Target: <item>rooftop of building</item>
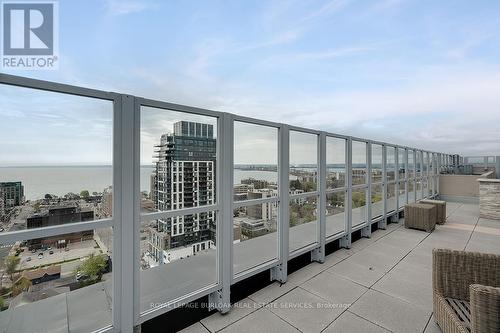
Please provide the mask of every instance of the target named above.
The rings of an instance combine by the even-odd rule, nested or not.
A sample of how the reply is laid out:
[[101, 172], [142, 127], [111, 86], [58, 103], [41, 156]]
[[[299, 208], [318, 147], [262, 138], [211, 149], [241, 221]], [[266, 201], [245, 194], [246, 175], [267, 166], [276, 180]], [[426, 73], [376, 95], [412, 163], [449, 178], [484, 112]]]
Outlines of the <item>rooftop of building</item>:
[[[376, 230], [370, 238], [363, 238], [353, 243], [351, 249], [340, 249], [327, 256], [324, 264], [312, 263], [291, 274], [285, 284], [274, 283], [252, 294], [233, 305], [234, 309], [225, 315], [215, 313], [182, 331], [206, 333], [211, 332], [366, 332], [441, 332], [432, 318], [432, 249], [437, 247], [500, 254], [500, 225], [498, 221], [479, 218], [478, 204], [447, 202], [447, 224], [436, 226], [435, 232], [429, 233], [404, 228], [402, 222], [388, 224], [387, 230]], [[305, 304], [304, 308], [286, 307], [293, 304]], [[337, 304], [339, 308], [330, 308]]]
[[[286, 332], [331, 332], [335, 331], [358, 332], [440, 332], [432, 318], [431, 252], [433, 248], [438, 247], [500, 254], [500, 222], [479, 217], [479, 207], [477, 203], [447, 202], [447, 224], [436, 226], [435, 232], [430, 233], [404, 228], [402, 219], [397, 223], [390, 223], [385, 230], [377, 230], [368, 238], [362, 238], [354, 242], [350, 249], [340, 249], [327, 256], [324, 264], [312, 263], [290, 274], [285, 285], [274, 282], [234, 304], [232, 311], [224, 315], [214, 313], [184, 330], [184, 332], [261, 332], [265, 331]], [[98, 284], [24, 305], [12, 310], [0, 312], [0, 332], [44, 331], [65, 332], [87, 332], [98, 323], [108, 323], [111, 319], [110, 280]], [[185, 277], [181, 260], [165, 266], [171, 268], [161, 275], [159, 270], [141, 271], [141, 289], [147, 297], [140, 300], [144, 307], [158, 299], [165, 298], [167, 289], [179, 294], [193, 288], [193, 283], [205, 283], [201, 276], [187, 284], [180, 283]], [[215, 257], [208, 255], [199, 255], [189, 258], [198, 267], [215, 265]], [[251, 257], [251, 249], [247, 248], [243, 251], [237, 251], [236, 255], [246, 254]], [[254, 239], [262, 246], [265, 236]], [[303, 308], [291, 308], [292, 304], [304, 304]], [[241, 242], [242, 246], [250, 246], [253, 242]]]

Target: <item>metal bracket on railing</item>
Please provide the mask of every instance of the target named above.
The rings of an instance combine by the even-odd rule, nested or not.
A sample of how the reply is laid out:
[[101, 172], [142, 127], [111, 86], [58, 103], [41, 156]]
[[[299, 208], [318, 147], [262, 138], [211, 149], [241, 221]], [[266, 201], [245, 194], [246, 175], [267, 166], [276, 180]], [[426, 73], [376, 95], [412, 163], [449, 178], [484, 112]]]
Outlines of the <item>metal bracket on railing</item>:
[[339, 239], [339, 247], [347, 249], [350, 249], [351, 245], [351, 236], [352, 235], [348, 234]]
[[216, 310], [223, 314], [228, 312], [231, 308], [231, 306], [229, 302], [225, 302], [224, 300], [222, 288], [208, 295], [208, 300], [209, 304], [208, 305], [209, 311], [214, 310]]
[[387, 218], [382, 218], [381, 220], [377, 222], [378, 229], [385, 230], [387, 226]]
[[363, 237], [370, 238], [371, 236], [371, 225], [369, 222], [369, 225], [365, 227], [364, 226], [361, 230], [361, 237]]
[[271, 281], [277, 281], [281, 283], [286, 283], [287, 279], [287, 272], [286, 267], [280, 264], [281, 265], [276, 266], [271, 268], [270, 273], [271, 271]]
[[311, 261], [314, 261], [320, 263], [324, 263], [325, 261], [325, 255], [324, 248], [320, 247], [319, 248], [313, 249], [311, 252]]

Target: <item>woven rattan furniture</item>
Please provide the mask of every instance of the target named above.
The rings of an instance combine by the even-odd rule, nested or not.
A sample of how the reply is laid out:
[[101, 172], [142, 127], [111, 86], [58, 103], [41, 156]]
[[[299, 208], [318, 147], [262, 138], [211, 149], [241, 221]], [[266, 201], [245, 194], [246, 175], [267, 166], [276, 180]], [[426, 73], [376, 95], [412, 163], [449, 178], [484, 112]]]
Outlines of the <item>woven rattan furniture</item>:
[[436, 322], [444, 333], [458, 332], [463, 333], [487, 333], [500, 332], [500, 255], [442, 249], [433, 249], [433, 303], [434, 317]]
[[433, 205], [417, 203], [414, 203], [405, 205], [404, 214], [404, 223], [406, 228], [412, 228], [416, 229], [423, 230], [430, 232], [435, 229], [436, 221], [436, 212], [437, 208]]
[[439, 200], [425, 199], [424, 200], [420, 200], [419, 202], [425, 204], [431, 204], [435, 206], [436, 206], [437, 211], [436, 212], [436, 223], [441, 225], [445, 223], [446, 221], [446, 201]]

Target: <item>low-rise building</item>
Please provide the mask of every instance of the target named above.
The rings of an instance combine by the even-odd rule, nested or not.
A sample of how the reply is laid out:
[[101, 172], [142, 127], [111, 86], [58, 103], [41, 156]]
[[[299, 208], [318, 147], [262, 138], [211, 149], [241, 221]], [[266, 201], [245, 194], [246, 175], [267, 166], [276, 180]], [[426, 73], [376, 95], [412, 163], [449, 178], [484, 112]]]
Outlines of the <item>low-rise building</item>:
[[[82, 210], [81, 208], [74, 206], [64, 206], [62, 207], [52, 207], [42, 213], [35, 214], [27, 219], [27, 229], [40, 228], [78, 222], [90, 221], [94, 220], [94, 212], [91, 210]], [[94, 234], [93, 230], [85, 230], [87, 231], [76, 232], [68, 234], [42, 238], [33, 239], [28, 241], [29, 248], [34, 249], [51, 246], [64, 247], [69, 243], [92, 239]]]

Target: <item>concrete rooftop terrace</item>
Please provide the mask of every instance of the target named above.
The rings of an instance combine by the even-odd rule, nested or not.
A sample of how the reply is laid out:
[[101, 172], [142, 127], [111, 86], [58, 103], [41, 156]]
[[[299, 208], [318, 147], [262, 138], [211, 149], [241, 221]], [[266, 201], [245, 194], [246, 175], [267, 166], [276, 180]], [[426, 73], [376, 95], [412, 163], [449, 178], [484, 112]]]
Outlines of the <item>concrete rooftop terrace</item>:
[[432, 319], [432, 248], [447, 248], [500, 254], [500, 221], [479, 218], [479, 208], [477, 204], [453, 202], [447, 202], [447, 224], [438, 225], [432, 233], [403, 228], [404, 220], [388, 225], [386, 230], [376, 230], [370, 238], [363, 238], [353, 243], [351, 249], [340, 249], [329, 255], [324, 264], [312, 263], [290, 275], [286, 284], [273, 283], [235, 304], [230, 312], [224, 315], [216, 313], [187, 328], [181, 332], [369, 332], [442, 332]]

